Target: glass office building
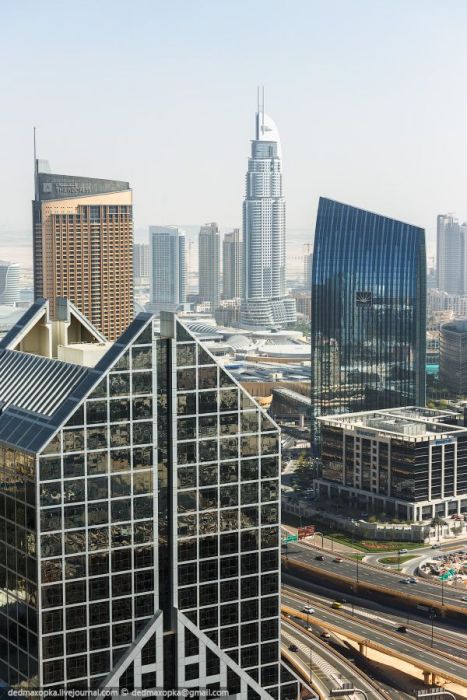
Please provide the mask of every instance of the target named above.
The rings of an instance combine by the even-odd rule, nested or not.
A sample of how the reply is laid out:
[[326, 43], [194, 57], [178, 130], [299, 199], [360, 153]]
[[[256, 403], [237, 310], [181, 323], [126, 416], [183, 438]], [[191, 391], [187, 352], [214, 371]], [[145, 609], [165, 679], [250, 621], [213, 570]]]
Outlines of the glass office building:
[[423, 406], [425, 402], [426, 264], [424, 229], [321, 197], [319, 204], [314, 246], [312, 284], [312, 358], [314, 379], [313, 406], [315, 416], [411, 405]]
[[[186, 688], [228, 689], [232, 698], [296, 698], [297, 684], [280, 667], [280, 513], [279, 502], [280, 444], [278, 427], [172, 314], [163, 312], [159, 331], [151, 315], [141, 313], [113, 345], [95, 344], [96, 362], [72, 363], [80, 323], [88, 335], [92, 329], [75, 309], [60, 328], [48, 316], [48, 302], [37, 302], [0, 344], [0, 507], [0, 679], [10, 687], [163, 689]], [[71, 344], [63, 346], [64, 326], [73, 327]], [[63, 360], [54, 359], [56, 338], [60, 338]]]

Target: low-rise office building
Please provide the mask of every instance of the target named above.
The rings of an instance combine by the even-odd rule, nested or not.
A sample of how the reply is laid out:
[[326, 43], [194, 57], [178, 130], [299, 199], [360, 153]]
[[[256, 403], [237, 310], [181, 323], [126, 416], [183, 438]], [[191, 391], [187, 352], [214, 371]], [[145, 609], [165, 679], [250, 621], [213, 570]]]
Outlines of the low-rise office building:
[[442, 517], [467, 512], [467, 428], [463, 427], [461, 413], [414, 407], [401, 408], [345, 414], [320, 418], [322, 434], [322, 474], [315, 486], [321, 496], [342, 498], [361, 505], [362, 509], [390, 515], [413, 522], [431, 519], [437, 515]]

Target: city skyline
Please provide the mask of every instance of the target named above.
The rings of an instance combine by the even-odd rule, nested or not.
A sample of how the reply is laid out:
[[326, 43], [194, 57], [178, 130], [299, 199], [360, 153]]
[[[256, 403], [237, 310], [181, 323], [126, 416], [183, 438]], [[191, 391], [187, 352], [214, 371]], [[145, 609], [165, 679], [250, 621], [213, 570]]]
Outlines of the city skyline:
[[[29, 229], [30, 169], [33, 124], [37, 124], [39, 153], [47, 153], [63, 172], [111, 173], [115, 178], [130, 179], [137, 194], [135, 229], [144, 228], [155, 220], [183, 226], [184, 222], [200, 223], [211, 218], [231, 228], [240, 225], [244, 164], [257, 83], [265, 83], [269, 110], [278, 124], [284, 145], [285, 192], [290, 229], [305, 228], [312, 232], [319, 193], [419, 225], [427, 230], [429, 250], [433, 249], [437, 213], [465, 209], [459, 155], [467, 146], [461, 118], [465, 98], [457, 88], [465, 72], [461, 30], [465, 5], [453, 1], [440, 8], [434, 2], [394, 3], [379, 15], [370, 2], [361, 1], [346, 7], [344, 3], [297, 3], [295, 12], [282, 17], [280, 3], [272, 2], [265, 27], [262, 55], [230, 50], [237, 34], [248, 44], [261, 8], [220, 8], [206, 1], [194, 12], [188, 3], [179, 2], [159, 13], [143, 2], [149, 18], [144, 28], [137, 16], [132, 19], [121, 52], [109, 39], [125, 30], [101, 7], [95, 13], [87, 52], [77, 54], [77, 40], [59, 29], [71, 18], [60, 11], [53, 13], [61, 62], [42, 49], [40, 66], [29, 60], [51, 12], [45, 5], [35, 23], [26, 21], [22, 11], [11, 7], [4, 12], [4, 38], [0, 52], [10, 71], [0, 79], [10, 104], [3, 120], [3, 157], [8, 166], [0, 175], [0, 188], [12, 207], [2, 218], [0, 235], [12, 232], [26, 235]], [[108, 124], [106, 99], [98, 92], [103, 73], [90, 69], [101, 62], [106, 50], [109, 66], [126, 71], [130, 98]], [[74, 81], [68, 81], [71, 62], [78, 82], [85, 78], [95, 99], [92, 114], [77, 108], [73, 99]], [[450, 52], [436, 51], [439, 22], [451, 31]], [[142, 51], [131, 51], [137, 36], [155, 30], [157, 39]], [[106, 15], [111, 24], [109, 34], [94, 45], [92, 38]], [[19, 27], [25, 38], [23, 52], [12, 54], [12, 39]], [[44, 96], [52, 87], [61, 104], [61, 120], [53, 113], [53, 102]], [[457, 94], [455, 112], [447, 100], [435, 99], [450, 90]], [[227, 133], [222, 154], [208, 146]], [[324, 40], [331, 27], [337, 38], [330, 51]], [[198, 29], [211, 38], [209, 42], [193, 42]], [[189, 90], [178, 90], [182, 76], [192, 83]], [[230, 163], [222, 178], [216, 177], [224, 159]], [[156, 90], [146, 91], [149, 74]], [[164, 162], [164, 168], [154, 171], [153, 162]], [[166, 51], [171, 39], [179, 51]], [[127, 129], [133, 121], [139, 125], [136, 133]], [[212, 51], [220, 46], [221, 50], [211, 62]], [[276, 52], [275, 47], [282, 44], [287, 50]], [[440, 130], [439, 124], [449, 124], [449, 130]], [[78, 8], [67, 8], [72, 18]], [[401, 72], [401, 67], [408, 64], [412, 70]], [[164, 99], [164, 109], [158, 109], [159, 100]], [[177, 167], [183, 153], [183, 169]]]

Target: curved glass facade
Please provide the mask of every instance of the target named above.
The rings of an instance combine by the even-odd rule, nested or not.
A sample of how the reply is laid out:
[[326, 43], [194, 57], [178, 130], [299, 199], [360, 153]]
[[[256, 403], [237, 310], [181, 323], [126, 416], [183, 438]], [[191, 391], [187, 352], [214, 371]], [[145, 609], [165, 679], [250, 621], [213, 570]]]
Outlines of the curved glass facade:
[[313, 403], [315, 416], [402, 406], [425, 405], [426, 262], [424, 229], [327, 199], [320, 198], [314, 244], [312, 284], [312, 319]]

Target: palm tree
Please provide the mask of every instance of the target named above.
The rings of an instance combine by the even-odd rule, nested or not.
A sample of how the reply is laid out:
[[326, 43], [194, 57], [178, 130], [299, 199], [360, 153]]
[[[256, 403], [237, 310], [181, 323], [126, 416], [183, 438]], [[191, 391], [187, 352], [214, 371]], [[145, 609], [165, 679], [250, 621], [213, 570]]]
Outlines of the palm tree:
[[445, 521], [441, 516], [437, 514], [431, 521], [431, 526], [436, 529], [438, 543], [440, 539], [440, 529], [445, 525]]

